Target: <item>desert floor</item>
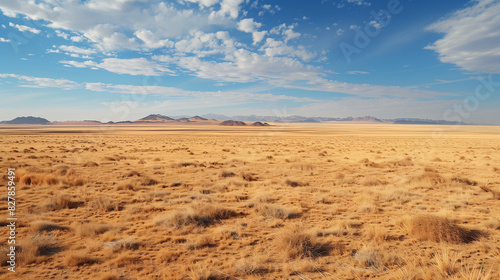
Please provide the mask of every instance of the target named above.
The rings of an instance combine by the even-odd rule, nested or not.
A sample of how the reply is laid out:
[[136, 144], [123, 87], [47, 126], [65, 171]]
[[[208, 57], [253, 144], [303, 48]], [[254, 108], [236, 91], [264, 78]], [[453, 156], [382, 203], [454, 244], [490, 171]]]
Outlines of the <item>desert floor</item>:
[[[4, 228], [0, 236], [2, 248], [0, 274], [1, 279], [371, 279], [500, 279], [500, 127], [354, 124], [277, 124], [268, 127], [177, 126], [0, 126], [1, 213], [0, 222]], [[17, 261], [15, 274], [7, 271], [7, 168], [16, 168]]]

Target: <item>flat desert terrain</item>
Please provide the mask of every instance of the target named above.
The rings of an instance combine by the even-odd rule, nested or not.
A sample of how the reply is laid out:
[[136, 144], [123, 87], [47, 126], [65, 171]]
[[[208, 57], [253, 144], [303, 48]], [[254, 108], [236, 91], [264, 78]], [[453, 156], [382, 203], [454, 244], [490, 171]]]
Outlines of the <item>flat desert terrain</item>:
[[[0, 242], [2, 246], [0, 279], [334, 279], [500, 279], [500, 126], [444, 126], [334, 123], [328, 124], [277, 124], [267, 127], [224, 127], [215, 125], [73, 126], [0, 126], [1, 206], [2, 212]], [[16, 273], [7, 270], [8, 212], [7, 192], [8, 168], [15, 168], [16, 197]]]

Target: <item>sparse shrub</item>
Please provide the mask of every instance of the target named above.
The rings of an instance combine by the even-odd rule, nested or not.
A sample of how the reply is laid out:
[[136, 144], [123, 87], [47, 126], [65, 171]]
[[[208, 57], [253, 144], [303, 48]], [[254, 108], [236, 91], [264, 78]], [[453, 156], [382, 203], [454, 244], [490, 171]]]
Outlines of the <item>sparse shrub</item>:
[[112, 228], [110, 225], [104, 224], [96, 224], [93, 223], [89, 224], [82, 224], [76, 227], [76, 233], [82, 237], [92, 237], [96, 235], [101, 234], [105, 232], [110, 230]]
[[21, 178], [20, 176], [19, 183], [22, 185], [32, 185], [36, 186], [43, 185], [55, 185], [59, 183], [59, 181], [54, 175], [50, 174], [33, 174], [27, 173], [29, 174], [24, 174]]
[[212, 236], [208, 235], [201, 235], [203, 236], [198, 236], [195, 242], [187, 245], [190, 250], [198, 249], [201, 249], [207, 247], [211, 247], [215, 245], [216, 244]]
[[99, 196], [98, 198], [91, 201], [89, 206], [93, 209], [109, 211], [118, 211], [122, 208], [118, 202], [107, 196]]
[[124, 252], [114, 259], [108, 262], [109, 265], [119, 267], [123, 267], [128, 266], [132, 264], [139, 263], [141, 259], [140, 258], [140, 257], [134, 255], [130, 255], [128, 252]]
[[116, 186], [118, 187], [114, 188], [118, 191], [121, 190], [133, 190], [131, 191], [135, 190], [134, 185], [133, 185], [130, 183], [123, 183]]
[[411, 235], [421, 240], [427, 240], [437, 242], [462, 243], [468, 243], [474, 241], [480, 236], [480, 232], [472, 230], [469, 230], [457, 225], [453, 222], [446, 218], [430, 215], [418, 215], [409, 222], [408, 229]]
[[196, 167], [197, 165], [196, 163], [190, 162], [179, 162], [181, 163], [176, 163], [172, 164], [172, 168], [178, 168], [191, 166]]
[[164, 216], [157, 220], [157, 224], [162, 224], [170, 226], [175, 226], [178, 228], [189, 225], [204, 226], [208, 226], [212, 224], [216, 221], [230, 218], [235, 216], [238, 214], [234, 211], [221, 207], [207, 204], [203, 205], [192, 206], [187, 209], [180, 209]]
[[380, 262], [381, 256], [379, 252], [379, 251], [369, 247], [364, 247], [358, 250], [357, 250], [355, 254], [354, 255], [354, 259], [361, 264], [366, 267], [373, 267], [377, 268], [380, 266]]
[[258, 177], [256, 177], [256, 174], [247, 172], [245, 172], [241, 174], [242, 178], [246, 181], [257, 181], [258, 179]]
[[255, 258], [247, 258], [241, 259], [236, 262], [234, 266], [234, 272], [238, 275], [251, 275], [262, 274], [267, 273], [268, 269], [264, 262], [254, 257]]
[[119, 280], [120, 278], [119, 276], [113, 273], [107, 273], [103, 275], [102, 275], [100, 279], [101, 280]]
[[376, 186], [383, 185], [387, 184], [387, 182], [379, 180], [377, 177], [373, 176], [367, 176], [369, 177], [365, 177], [361, 180], [361, 184], [365, 186]]
[[52, 201], [50, 205], [53, 210], [64, 209], [72, 209], [77, 208], [82, 205], [84, 204], [84, 202], [75, 198], [74, 196], [67, 194], [59, 194], [52, 198]]
[[47, 231], [60, 230], [64, 230], [68, 228], [64, 227], [57, 225], [57, 224], [50, 221], [38, 220], [40, 221], [35, 221], [31, 223], [31, 225], [34, 229], [35, 231], [40, 232]]
[[131, 177], [135, 176], [139, 177], [142, 175], [138, 172], [133, 170], [134, 171], [130, 171], [127, 175], [127, 177]]
[[448, 181], [443, 177], [435, 170], [430, 168], [426, 168], [423, 174], [410, 178], [409, 182], [412, 183], [422, 183], [427, 185], [432, 186], [445, 183]]
[[293, 180], [287, 179], [285, 182], [285, 184], [291, 187], [298, 187], [305, 186], [308, 185], [301, 182]]
[[272, 217], [280, 219], [287, 219], [295, 218], [300, 216], [300, 211], [294, 210], [284, 206], [271, 204], [260, 203], [252, 206], [257, 210], [257, 212], [266, 217]]
[[95, 167], [99, 166], [99, 164], [95, 162], [91, 161], [88, 161], [84, 163], [83, 166], [84, 167]]
[[237, 175], [236, 174], [230, 171], [222, 171], [220, 175], [221, 177], [225, 178], [229, 177], [233, 177]]
[[110, 241], [105, 243], [105, 246], [112, 249], [115, 252], [123, 250], [138, 250], [141, 245], [140, 243], [131, 238], [124, 238], [126, 239], [122, 239], [115, 241]]
[[73, 252], [66, 256], [64, 260], [64, 264], [67, 266], [72, 267], [76, 267], [86, 265], [91, 265], [98, 262], [98, 260], [99, 259], [88, 256], [89, 253], [84, 251], [76, 251], [78, 252]]
[[472, 181], [466, 178], [457, 177], [453, 177], [451, 180], [458, 183], [463, 184], [469, 185], [472, 186], [476, 186], [478, 185], [477, 181]]
[[25, 239], [21, 241], [21, 245], [19, 247], [19, 259], [21, 263], [28, 264], [32, 263], [36, 261], [37, 257], [44, 256], [50, 256], [62, 251], [62, 249], [57, 240], [53, 237], [46, 236], [38, 234]]
[[160, 183], [156, 180], [149, 178], [143, 178], [141, 181], [141, 185], [144, 186], [150, 186], [159, 184]]
[[291, 231], [287, 231], [281, 234], [277, 239], [279, 243], [279, 249], [284, 251], [289, 259], [304, 258], [315, 258], [321, 256], [328, 255], [332, 249], [331, 245], [327, 243], [320, 242], [316, 236], [310, 233], [303, 232], [299, 229]]

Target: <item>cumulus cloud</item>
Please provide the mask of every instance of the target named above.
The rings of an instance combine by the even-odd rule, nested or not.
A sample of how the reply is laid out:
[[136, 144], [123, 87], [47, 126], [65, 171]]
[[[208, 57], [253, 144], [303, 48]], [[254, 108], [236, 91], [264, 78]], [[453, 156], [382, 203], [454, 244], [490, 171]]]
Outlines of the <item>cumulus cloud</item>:
[[[187, 34], [191, 30], [201, 30], [210, 29], [213, 25], [221, 26], [234, 24], [228, 19], [237, 18], [243, 0], [223, 0], [220, 4], [220, 9], [211, 11], [207, 10], [181, 9], [176, 8], [174, 4], [157, 0], [149, 1], [140, 0], [76, 1], [52, 0], [39, 3], [34, 1], [0, 1], [0, 9], [4, 15], [14, 17], [20, 14], [32, 20], [44, 20], [48, 22], [46, 27], [70, 31], [77, 34], [74, 41], [83, 41], [79, 36], [85, 37], [98, 49], [104, 52], [119, 50], [138, 50], [142, 48], [161, 47], [167, 45], [165, 40]], [[41, 31], [24, 26], [16, 25], [10, 25], [23, 31], [36, 32]], [[217, 2], [214, 1], [194, 1], [200, 2], [202, 6]], [[219, 16], [209, 16], [212, 12]], [[133, 21], [123, 19], [133, 17]], [[137, 32], [140, 38], [133, 36]], [[151, 42], [155, 40], [160, 42]]]
[[472, 6], [456, 12], [448, 17], [429, 26], [427, 29], [444, 34], [443, 38], [426, 47], [428, 49], [433, 50], [439, 54], [440, 61], [446, 63], [452, 63], [466, 70], [484, 73], [500, 73], [500, 2], [489, 0], [477, 0]]
[[12, 41], [9, 39], [7, 39], [0, 37], [0, 42], [3, 42], [8, 43]]
[[35, 28], [29, 27], [24, 25], [14, 24], [11, 22], [9, 22], [9, 26], [17, 29], [22, 32], [30, 32], [36, 34], [38, 34], [42, 31]]
[[253, 18], [248, 18], [241, 20], [238, 24], [238, 30], [242, 31], [243, 32], [250, 33], [252, 34], [253, 42], [254, 45], [262, 41], [265, 36], [267, 33], [267, 31], [258, 31], [258, 30], [262, 25], [263, 24], [254, 21]]
[[271, 29], [270, 32], [272, 34], [279, 34], [283, 36], [284, 37], [284, 41], [287, 42], [290, 40], [300, 37], [301, 35], [300, 33], [293, 31], [293, 30], [295, 26], [294, 24], [290, 25], [282, 24], [278, 26]]
[[153, 76], [160, 76], [163, 72], [172, 73], [174, 72], [164, 66], [152, 61], [150, 61], [145, 58], [122, 59], [114, 58], [105, 58], [101, 63], [97, 63], [93, 61], [86, 61], [82, 62], [74, 61], [70, 61], [64, 60], [59, 62], [62, 64], [79, 68], [83, 68], [87, 67], [92, 68], [98, 68], [106, 70], [113, 73], [122, 74], [134, 75]]
[[61, 45], [59, 48], [60, 50], [65, 51], [71, 53], [81, 54], [86, 55], [95, 54], [96, 52], [96, 51], [91, 49], [87, 49], [81, 48], [74, 46]]
[[80, 84], [70, 80], [64, 79], [41, 78], [14, 74], [10, 74], [0, 74], [0, 78], [11, 78], [19, 80], [22, 83], [18, 86], [24, 87], [45, 88], [49, 87], [54, 88], [59, 88], [67, 90], [74, 89], [81, 87]]

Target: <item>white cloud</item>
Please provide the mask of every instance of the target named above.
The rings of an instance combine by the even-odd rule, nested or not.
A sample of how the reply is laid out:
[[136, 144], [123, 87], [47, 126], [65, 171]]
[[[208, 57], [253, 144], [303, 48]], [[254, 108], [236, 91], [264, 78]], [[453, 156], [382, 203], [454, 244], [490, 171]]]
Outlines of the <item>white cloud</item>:
[[370, 20], [369, 25], [370, 25], [376, 28], [377, 29], [378, 29], [382, 28], [382, 24], [375, 20], [371, 21]]
[[87, 67], [92, 68], [98, 68], [106, 70], [113, 73], [122, 74], [134, 75], [153, 76], [160, 76], [163, 72], [172, 73], [174, 72], [165, 67], [155, 62], [148, 60], [144, 58], [122, 59], [114, 58], [105, 58], [101, 63], [97, 63], [93, 61], [86, 61], [82, 62], [74, 61], [70, 61], [64, 60], [59, 62], [62, 64], [79, 68], [83, 68]]
[[11, 22], [9, 22], [9, 26], [17, 29], [22, 32], [30, 32], [36, 34], [38, 34], [42, 31], [31, 27], [29, 27], [24, 25], [14, 24]]
[[78, 68], [84, 68], [91, 67], [95, 67], [97, 63], [96, 63], [92, 61], [86, 61], [82, 62], [72, 61], [63, 60], [58, 62], [61, 63], [65, 65], [66, 66], [72, 66]]
[[300, 37], [301, 35], [300, 33], [293, 31], [293, 30], [295, 26], [294, 24], [290, 25], [282, 24], [278, 26], [271, 29], [270, 32], [272, 34], [281, 34], [284, 38], [285, 42], [287, 42], [290, 40]]
[[167, 47], [170, 48], [174, 46], [174, 43], [170, 40], [168, 39], [160, 40], [152, 31], [148, 30], [144, 30], [142, 29], [135, 32], [134, 35], [138, 38], [144, 42], [144, 44], [145, 48], [150, 49], [155, 49]]
[[257, 81], [268, 81], [276, 84], [280, 84], [286, 81], [301, 80], [309, 80], [318, 75], [319, 69], [307, 66], [295, 59], [287, 57], [272, 57], [259, 55], [243, 49], [239, 49], [233, 53], [229, 61], [225, 62], [204, 61], [196, 57], [182, 57], [178, 58], [177, 65], [190, 71], [196, 76], [205, 79], [210, 79], [222, 82], [238, 82], [243, 83]]
[[284, 42], [276, 40], [272, 38], [267, 38], [265, 44], [261, 47], [261, 51], [264, 51], [267, 56], [282, 56], [297, 57], [305, 61], [309, 61], [315, 57], [316, 57], [316, 53], [309, 52], [302, 46], [298, 46], [297, 48], [286, 45]]
[[57, 30], [55, 31], [57, 36], [60, 37], [61, 37], [67, 40], [69, 38], [69, 34], [68, 34], [64, 32], [59, 31], [61, 30]]
[[220, 2], [220, 0], [183, 0], [184, 2], [197, 3], [201, 6], [199, 7], [210, 7]]
[[222, 0], [221, 4], [220, 5], [220, 10], [216, 12], [215, 11], [211, 13], [210, 18], [213, 19], [217, 17], [224, 17], [227, 15], [234, 19], [238, 17], [240, 9], [240, 5], [245, 1], [243, 0]]
[[[33, 1], [0, 1], [0, 9], [4, 15], [14, 17], [19, 14], [33, 20], [44, 20], [49, 22], [46, 26], [50, 28], [65, 30], [78, 34], [73, 41], [83, 41], [79, 36], [84, 36], [100, 50], [106, 52], [117, 50], [138, 50], [155, 46], [164, 46], [167, 39], [173, 39], [186, 34], [191, 30], [205, 30], [210, 29], [214, 26], [234, 26], [233, 18], [237, 17], [243, 0], [223, 0], [218, 11], [214, 5], [210, 10], [204, 9], [197, 11], [193, 9], [177, 9], [173, 3], [167, 3], [159, 0], [147, 1], [142, 0], [78, 1], [52, 0], [41, 3]], [[132, 34], [146, 29], [153, 34], [143, 38], [154, 38], [165, 43], [147, 41], [143, 42]], [[217, 2], [214, 1], [201, 1], [202, 6]], [[209, 17], [212, 12], [220, 16]], [[231, 18], [225, 18], [227, 14]]]
[[371, 3], [366, 1], [360, 0], [347, 0], [348, 3], [351, 3], [355, 5], [362, 6], [371, 6]]
[[83, 54], [85, 55], [94, 54], [96, 53], [96, 51], [91, 49], [85, 49], [74, 46], [61, 45], [59, 48], [60, 50], [65, 51], [70, 53]]
[[12, 41], [9, 39], [7, 39], [0, 37], [0, 42], [3, 42], [8, 43]]
[[85, 37], [83, 36], [74, 36], [70, 37], [71, 41], [76, 42], [81, 42], [85, 41]]
[[254, 45], [262, 41], [265, 36], [267, 33], [267, 31], [258, 31], [258, 30], [262, 25], [263, 24], [254, 21], [253, 18], [249, 18], [245, 19], [242, 19], [238, 24], [238, 30], [248, 33], [252, 33], [253, 43]]
[[49, 87], [54, 88], [61, 88], [66, 90], [75, 89], [81, 87], [81, 85], [73, 81], [65, 79], [61, 79], [43, 78], [27, 76], [14, 74], [0, 74], [0, 78], [12, 78], [21, 81], [21, 84], [18, 86], [24, 87], [45, 88]]
[[339, 28], [336, 32], [337, 35], [339, 36], [343, 34], [344, 32], [345, 31], [341, 28]]
[[489, 0], [477, 0], [472, 6], [456, 12], [444, 19], [429, 26], [428, 29], [440, 33], [444, 33], [444, 37], [425, 48], [433, 50], [439, 54], [440, 61], [446, 63], [452, 63], [466, 70], [484, 73], [500, 73], [500, 2]]
[[369, 72], [365, 71], [361, 71], [355, 70], [353, 71], [347, 71], [347, 73], [352, 75], [363, 74], [369, 74]]

